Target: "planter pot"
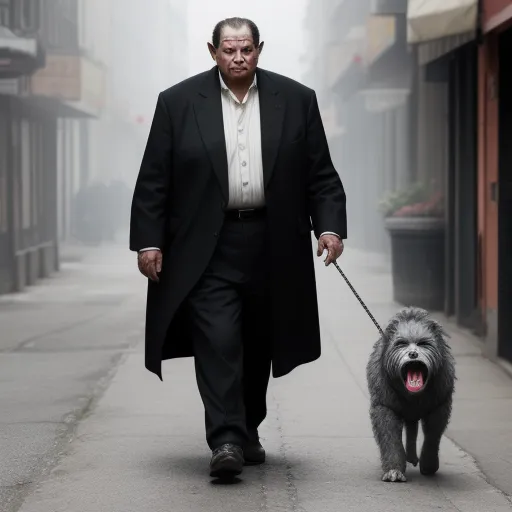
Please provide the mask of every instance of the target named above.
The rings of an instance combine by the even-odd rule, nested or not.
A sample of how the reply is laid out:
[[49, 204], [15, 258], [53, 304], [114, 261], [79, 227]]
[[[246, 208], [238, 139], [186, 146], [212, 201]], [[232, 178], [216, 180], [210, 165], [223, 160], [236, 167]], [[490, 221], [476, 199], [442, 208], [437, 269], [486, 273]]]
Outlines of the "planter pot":
[[391, 217], [386, 219], [385, 225], [391, 237], [393, 293], [395, 301], [406, 306], [415, 306], [434, 311], [443, 311], [444, 304], [444, 220], [439, 218], [421, 217]]

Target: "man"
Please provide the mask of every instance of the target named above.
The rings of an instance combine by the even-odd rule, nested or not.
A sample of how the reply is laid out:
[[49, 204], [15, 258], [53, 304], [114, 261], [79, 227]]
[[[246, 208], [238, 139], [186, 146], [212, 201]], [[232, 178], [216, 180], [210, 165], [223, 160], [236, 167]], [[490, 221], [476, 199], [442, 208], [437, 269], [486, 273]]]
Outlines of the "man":
[[209, 51], [216, 64], [211, 70], [188, 79], [160, 93], [134, 193], [132, 208], [130, 249], [139, 252], [139, 270], [149, 279], [146, 324], [146, 367], [161, 378], [161, 360], [194, 355], [198, 388], [205, 408], [206, 438], [212, 453], [209, 472], [214, 478], [240, 475], [244, 464], [257, 464], [265, 461], [265, 452], [259, 441], [258, 428], [266, 415], [266, 396], [271, 367], [274, 378], [286, 375], [297, 366], [316, 360], [320, 355], [319, 321], [310, 230], [318, 237], [318, 257], [327, 251], [326, 266], [341, 256], [346, 232], [345, 192], [330, 157], [315, 93], [297, 82], [256, 67], [263, 47], [257, 26], [248, 19], [231, 18], [216, 25]]

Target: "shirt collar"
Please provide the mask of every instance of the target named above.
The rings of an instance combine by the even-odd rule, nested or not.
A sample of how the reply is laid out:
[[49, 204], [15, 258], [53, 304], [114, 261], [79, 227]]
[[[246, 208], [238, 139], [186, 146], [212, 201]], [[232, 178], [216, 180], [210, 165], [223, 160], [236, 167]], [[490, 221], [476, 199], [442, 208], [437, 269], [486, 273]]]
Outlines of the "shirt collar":
[[[231, 92], [230, 90], [225, 83], [219, 70], [219, 77], [221, 88], [223, 91], [227, 91]], [[249, 91], [254, 88], [257, 88], [257, 77], [256, 73], [255, 73], [253, 81], [249, 89]]]

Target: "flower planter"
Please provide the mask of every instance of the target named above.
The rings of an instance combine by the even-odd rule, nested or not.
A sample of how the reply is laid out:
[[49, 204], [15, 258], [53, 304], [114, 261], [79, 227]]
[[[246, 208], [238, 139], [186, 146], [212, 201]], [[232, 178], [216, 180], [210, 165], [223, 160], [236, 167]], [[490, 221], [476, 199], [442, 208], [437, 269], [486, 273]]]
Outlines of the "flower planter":
[[392, 272], [394, 300], [402, 305], [419, 307], [433, 311], [443, 311], [444, 304], [444, 220], [440, 218], [428, 217], [388, 217], [385, 221], [385, 225], [390, 235], [392, 254]]

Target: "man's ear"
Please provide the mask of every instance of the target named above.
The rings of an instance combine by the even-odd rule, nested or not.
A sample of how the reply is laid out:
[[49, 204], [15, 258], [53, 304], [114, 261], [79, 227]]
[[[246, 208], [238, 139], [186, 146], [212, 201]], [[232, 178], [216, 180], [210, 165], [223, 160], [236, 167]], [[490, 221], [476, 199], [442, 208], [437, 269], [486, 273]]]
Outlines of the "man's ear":
[[212, 43], [207, 43], [208, 49], [212, 58], [212, 59], [216, 61], [216, 50]]
[[264, 42], [261, 42], [259, 46], [258, 47], [259, 54], [261, 54], [262, 51], [264, 46]]

